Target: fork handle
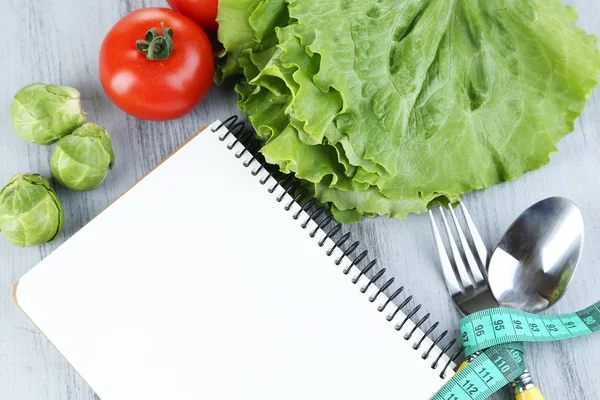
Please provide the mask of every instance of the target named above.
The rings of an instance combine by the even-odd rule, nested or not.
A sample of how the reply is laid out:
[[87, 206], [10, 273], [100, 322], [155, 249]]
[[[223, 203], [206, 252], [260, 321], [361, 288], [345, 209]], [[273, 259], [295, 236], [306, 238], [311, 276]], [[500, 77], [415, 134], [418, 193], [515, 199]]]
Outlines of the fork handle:
[[463, 369], [469, 364], [471, 360], [465, 360], [459, 367], [456, 371], [456, 373], [460, 372]]
[[526, 369], [523, 374], [516, 379], [511, 383], [514, 388], [516, 400], [544, 400], [544, 397], [541, 392], [539, 388], [535, 386], [532, 380], [530, 372]]
[[518, 400], [544, 400], [544, 397], [538, 387], [534, 386], [534, 387], [528, 389], [522, 392], [518, 393], [516, 393], [516, 395], [515, 399]]
[[481, 351], [477, 351], [466, 358], [456, 371], [456, 373], [460, 372], [463, 369], [471, 362], [477, 358], [482, 353]]

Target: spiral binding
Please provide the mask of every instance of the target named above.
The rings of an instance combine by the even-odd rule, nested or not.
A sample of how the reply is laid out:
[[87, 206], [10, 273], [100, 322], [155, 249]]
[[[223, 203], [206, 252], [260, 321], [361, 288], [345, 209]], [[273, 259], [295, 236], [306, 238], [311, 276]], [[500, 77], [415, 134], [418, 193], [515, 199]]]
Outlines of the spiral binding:
[[[267, 170], [267, 175], [259, 181], [264, 186], [272, 177], [276, 184], [267, 190], [272, 194], [279, 186], [285, 191], [275, 199], [281, 203], [287, 194], [293, 197], [292, 201], [285, 205], [284, 209], [289, 212], [294, 204], [298, 204], [301, 208], [292, 216], [296, 221], [304, 211], [309, 217], [300, 225], [304, 230], [312, 220], [317, 227], [308, 234], [312, 238], [322, 229], [326, 235], [317, 243], [321, 248], [329, 238], [333, 241], [333, 237], [342, 229], [342, 224], [334, 221], [332, 216], [327, 214], [324, 208], [318, 206], [314, 197], [302, 204], [301, 203], [308, 193], [305, 189], [295, 194], [295, 190], [299, 188], [300, 182], [295, 181], [292, 174], [282, 174], [269, 167], [262, 156], [258, 151], [260, 144], [252, 131], [244, 131], [245, 125], [236, 114], [222, 122], [212, 132], [216, 132], [225, 127], [229, 130], [218, 139], [224, 142], [231, 133], [236, 139], [226, 146], [230, 151], [239, 143], [243, 146], [242, 150], [234, 155], [240, 159], [247, 151], [253, 156], [242, 164], [247, 169], [254, 161], [258, 161], [259, 165], [257, 169], [252, 171], [252, 175], [256, 176], [263, 170]], [[335, 240], [333, 246], [327, 250], [326, 255], [331, 256], [337, 247], [342, 252], [341, 256], [334, 261], [337, 266], [346, 258], [350, 261], [350, 265], [344, 269], [343, 273], [347, 275], [353, 267], [357, 267], [360, 273], [350, 281], [355, 284], [366, 274], [376, 266], [377, 260], [371, 260], [363, 269], [356, 266], [368, 256], [368, 250], [363, 251], [355, 257], [351, 258], [361, 243], [356, 240], [344, 249], [341, 248], [351, 237], [351, 233], [345, 233]], [[446, 329], [434, 339], [430, 337], [440, 324], [436, 322], [413, 343], [412, 347], [415, 351], [420, 349], [424, 341], [428, 337], [432, 339], [432, 343], [421, 356], [424, 361], [428, 359], [432, 351], [449, 333]], [[448, 354], [448, 359], [438, 376], [444, 380], [445, 373], [453, 362], [462, 354], [463, 347], [459, 347], [450, 357], [449, 352], [456, 343], [456, 339], [452, 339], [440, 352], [430, 365], [432, 369], [436, 369], [443, 356]], [[367, 292], [370, 286], [377, 283], [386, 272], [386, 268], [382, 268], [375, 272], [366, 285], [359, 290], [363, 293]], [[393, 327], [399, 331], [422, 308], [420, 304], [408, 311], [404, 319]], [[378, 291], [367, 299], [372, 303], [376, 301], [378, 296], [392, 285], [395, 279], [391, 277], [378, 287]], [[428, 313], [415, 323], [414, 327], [403, 336], [406, 341], [410, 340], [415, 333], [430, 317]], [[409, 294], [386, 319], [391, 322], [400, 311], [404, 309], [414, 297]], [[381, 312], [396, 298], [405, 290], [403, 285], [376, 308]], [[333, 220], [334, 224], [329, 230], [325, 231]]]

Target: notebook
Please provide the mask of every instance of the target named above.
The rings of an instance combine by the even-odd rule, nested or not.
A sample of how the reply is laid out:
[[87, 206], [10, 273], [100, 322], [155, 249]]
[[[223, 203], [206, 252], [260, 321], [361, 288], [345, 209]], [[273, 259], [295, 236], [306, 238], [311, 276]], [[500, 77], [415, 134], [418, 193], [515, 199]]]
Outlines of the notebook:
[[296, 191], [291, 177], [278, 177], [259, 157], [252, 136], [234, 116], [223, 123], [216, 121], [188, 142], [17, 282], [14, 287], [14, 301], [103, 400], [272, 399], [429, 399], [452, 376], [455, 366], [447, 354], [454, 340], [440, 349], [447, 332], [422, 331], [407, 301], [410, 290], [390, 292], [391, 279], [383, 278], [383, 271], [329, 215]]

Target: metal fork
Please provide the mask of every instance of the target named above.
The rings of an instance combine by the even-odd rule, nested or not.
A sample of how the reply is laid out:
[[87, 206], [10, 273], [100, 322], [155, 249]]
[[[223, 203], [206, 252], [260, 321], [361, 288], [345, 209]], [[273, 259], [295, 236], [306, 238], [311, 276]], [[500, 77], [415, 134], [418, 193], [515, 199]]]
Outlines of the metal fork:
[[[465, 221], [469, 238], [467, 239], [454, 209], [450, 206], [448, 209], [452, 219], [454, 228], [459, 237], [460, 249], [457, 244], [443, 207], [438, 208], [441, 216], [451, 251], [451, 257], [447, 252], [435, 219], [433, 210], [428, 210], [436, 249], [448, 289], [457, 307], [462, 314], [466, 315], [489, 308], [494, 308], [499, 306], [490, 288], [487, 277], [488, 253], [485, 245], [465, 205], [461, 202], [459, 206]], [[526, 369], [523, 374], [512, 383], [513, 387], [517, 388], [525, 383], [531, 382], [530, 372]], [[472, 355], [459, 367], [458, 372], [481, 353], [477, 352]]]
[[434, 216], [434, 210], [429, 210], [429, 214], [436, 248], [447, 286], [451, 296], [460, 312], [464, 315], [490, 308], [499, 306], [488, 284], [487, 275], [488, 252], [465, 205], [461, 202], [459, 206], [465, 219], [470, 242], [466, 237], [454, 209], [449, 206], [449, 212], [452, 218], [453, 225], [459, 237], [460, 251], [449, 224], [443, 207], [438, 208], [446, 233], [451, 251], [451, 256], [448, 255]]

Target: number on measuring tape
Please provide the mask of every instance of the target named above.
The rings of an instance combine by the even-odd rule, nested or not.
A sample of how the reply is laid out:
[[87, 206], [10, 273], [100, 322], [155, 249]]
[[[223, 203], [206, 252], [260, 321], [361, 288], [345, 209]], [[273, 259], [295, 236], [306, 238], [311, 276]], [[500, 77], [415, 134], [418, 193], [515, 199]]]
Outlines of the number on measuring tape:
[[600, 330], [600, 311], [597, 302], [597, 304], [587, 308], [587, 309], [575, 313], [581, 318], [588, 329], [593, 332]]
[[509, 371], [510, 369], [510, 367], [506, 360], [501, 356], [497, 356], [495, 360], [493, 360], [494, 363], [498, 368], [501, 372], [505, 373]]
[[523, 360], [522, 353], [518, 351], [515, 349], [509, 349], [509, 351], [511, 354], [516, 363], [520, 363], [524, 361]]
[[529, 326], [532, 332], [536, 332], [534, 333], [540, 332], [540, 330], [537, 324], [535, 323], [530, 323]]
[[560, 319], [566, 327], [568, 331], [568, 337], [578, 336], [578, 335], [590, 333], [590, 329], [583, 321], [579, 316], [575, 315], [568, 315], [570, 316], [565, 316]]
[[469, 355], [477, 351], [493, 346], [511, 342], [546, 341], [561, 340], [586, 334], [600, 330], [600, 302], [599, 304], [576, 313], [557, 316], [541, 316], [508, 309], [492, 309], [477, 313], [465, 318], [461, 324], [461, 332], [465, 354]]
[[514, 310], [497, 308], [476, 313], [461, 319], [461, 337], [466, 357], [478, 351], [484, 351], [451, 379], [432, 400], [484, 400], [517, 377], [525, 370], [522, 342], [539, 342], [560, 340], [585, 335], [600, 330], [600, 301], [592, 306], [575, 313], [555, 316], [541, 316]]
[[514, 320], [513, 322], [515, 330], [523, 330], [522, 321], [518, 320]]
[[495, 347], [488, 350], [474, 360], [452, 378], [432, 400], [484, 400], [507, 384], [522, 373], [524, 369], [524, 365], [519, 366], [515, 364], [512, 356], [508, 348]]
[[459, 398], [453, 393], [449, 393], [447, 397], [443, 397], [441, 400], [459, 400]]
[[477, 386], [475, 386], [475, 384], [468, 379], [462, 384], [463, 389], [469, 394], [474, 394], [478, 392], [479, 390]]
[[[494, 337], [494, 327], [492, 318], [488, 315], [481, 315], [480, 317], [472, 320], [471, 323], [471, 333], [473, 334], [468, 336], [473, 338], [477, 345], [480, 345], [485, 342], [491, 337]], [[475, 344], [469, 342], [468, 345], [471, 346]]]
[[479, 377], [487, 384], [491, 383], [494, 379], [494, 376], [484, 367], [483, 367], [479, 370], [481, 371], [476, 372]]

